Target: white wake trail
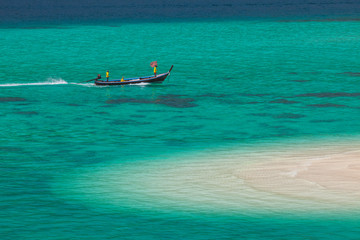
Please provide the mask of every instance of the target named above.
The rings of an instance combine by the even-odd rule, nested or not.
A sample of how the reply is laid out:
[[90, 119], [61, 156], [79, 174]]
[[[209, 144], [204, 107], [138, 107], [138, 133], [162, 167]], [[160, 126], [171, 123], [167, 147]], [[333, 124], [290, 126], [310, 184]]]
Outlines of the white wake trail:
[[0, 84], [0, 87], [8, 87], [25, 86], [33, 86], [50, 85], [61, 85], [68, 84], [68, 82], [67, 82], [61, 78], [48, 78], [47, 81], [43, 82], [29, 83], [12, 83]]

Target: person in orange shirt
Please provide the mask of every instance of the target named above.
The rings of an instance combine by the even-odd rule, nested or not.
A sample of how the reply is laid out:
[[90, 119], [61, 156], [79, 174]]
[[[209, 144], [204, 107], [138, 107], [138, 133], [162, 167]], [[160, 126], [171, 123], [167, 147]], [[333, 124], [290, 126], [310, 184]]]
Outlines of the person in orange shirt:
[[109, 70], [107, 70], [106, 74], [107, 82], [109, 78]]

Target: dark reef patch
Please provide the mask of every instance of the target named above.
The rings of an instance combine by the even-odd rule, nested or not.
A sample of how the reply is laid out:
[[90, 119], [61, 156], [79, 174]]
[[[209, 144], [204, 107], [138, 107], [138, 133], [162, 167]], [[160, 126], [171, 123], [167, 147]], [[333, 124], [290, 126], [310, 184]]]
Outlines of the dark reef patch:
[[16, 114], [25, 115], [37, 115], [40, 113], [33, 111], [21, 111], [19, 112], [15, 112]]
[[340, 73], [348, 76], [360, 77], [360, 72], [342, 72], [344, 73]]
[[271, 117], [272, 115], [268, 113], [254, 113], [250, 115], [253, 115], [251, 116], [264, 117]]
[[252, 97], [263, 97], [271, 95], [269, 94], [248, 94], [242, 93], [244, 94], [239, 94], [239, 96]]
[[190, 126], [182, 126], [181, 129], [186, 130], [194, 131], [197, 130], [204, 128], [204, 126], [202, 125], [192, 125]]
[[297, 119], [302, 118], [307, 116], [300, 114], [287, 113], [283, 113], [285, 114], [273, 115], [274, 118], [283, 119]]
[[245, 102], [242, 104], [259, 104], [263, 102], [252, 101], [254, 102]]
[[197, 106], [198, 105], [193, 102], [196, 101], [192, 98], [182, 98], [181, 95], [163, 95], [153, 100], [151, 99], [143, 99], [125, 98], [110, 100], [106, 101], [107, 104], [119, 104], [130, 103], [149, 104], [160, 104], [176, 108], [188, 108]]
[[0, 152], [20, 152], [24, 150], [22, 148], [14, 147], [1, 147], [0, 145]]
[[0, 97], [0, 102], [15, 102], [26, 101], [26, 100], [25, 98], [17, 97]]
[[336, 122], [340, 120], [329, 119], [327, 120], [313, 120], [309, 122], [316, 123], [327, 123]]
[[328, 92], [324, 92], [326, 93], [309, 93], [296, 95], [296, 97], [309, 97], [326, 98], [344, 97], [360, 97], [360, 93], [354, 93], [338, 92], [334, 93]]
[[103, 115], [107, 115], [110, 113], [102, 111], [101, 111], [99, 112], [95, 112], [93, 113]]
[[291, 80], [289, 81], [301, 83], [307, 82], [310, 82], [310, 80]]
[[129, 119], [125, 120], [116, 120], [111, 122], [112, 125], [145, 125], [152, 124], [152, 122], [141, 122], [132, 120], [128, 120]]
[[333, 107], [336, 108], [346, 108], [349, 106], [337, 104], [325, 103], [327, 104], [314, 104], [306, 105], [310, 107], [325, 108]]
[[68, 106], [72, 106], [76, 107], [83, 106], [83, 105], [73, 103], [70, 103], [66, 105]]
[[290, 104], [299, 103], [296, 101], [290, 101], [286, 99], [280, 99], [272, 101], [269, 103], [277, 103], [286, 104]]
[[165, 95], [163, 96], [159, 96], [159, 97], [155, 102], [159, 104], [163, 104], [167, 106], [179, 108], [188, 108], [197, 106], [198, 105], [193, 102], [196, 101], [192, 98], [180, 98], [179, 96], [175, 95]]

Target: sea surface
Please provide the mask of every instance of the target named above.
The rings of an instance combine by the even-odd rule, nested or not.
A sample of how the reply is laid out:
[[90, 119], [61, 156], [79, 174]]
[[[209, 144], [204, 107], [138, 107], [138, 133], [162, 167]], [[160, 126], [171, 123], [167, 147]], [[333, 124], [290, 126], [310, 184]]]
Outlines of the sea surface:
[[[258, 149], [268, 149], [263, 153], [276, 152], [284, 146], [288, 149], [303, 144], [311, 145], [344, 142], [349, 145], [359, 140], [360, 128], [360, 22], [354, 18], [323, 16], [319, 18], [283, 18], [217, 19], [158, 21], [115, 21], [72, 23], [49, 23], [45, 21], [28, 24], [1, 24], [0, 35], [0, 239], [254, 239], [360, 239], [360, 209], [356, 208], [344, 212], [333, 209], [324, 212], [308, 211], [299, 213], [290, 208], [264, 206], [262, 202], [272, 202], [264, 195], [259, 199], [249, 191], [246, 204], [241, 206], [241, 199], [226, 197], [221, 190], [223, 181], [216, 185], [197, 184], [197, 174], [207, 175], [209, 179], [216, 178], [218, 171], [215, 163], [226, 157], [242, 165], [240, 156], [245, 153], [249, 162], [258, 156]], [[174, 65], [170, 76], [163, 84], [143, 84], [112, 87], [96, 87], [90, 80], [109, 70], [111, 78], [147, 76], [152, 74], [151, 61], [158, 61], [158, 73], [166, 72]], [[211, 171], [185, 168], [200, 159], [206, 167], [206, 159], [211, 159]], [[242, 191], [232, 185], [227, 192]]]

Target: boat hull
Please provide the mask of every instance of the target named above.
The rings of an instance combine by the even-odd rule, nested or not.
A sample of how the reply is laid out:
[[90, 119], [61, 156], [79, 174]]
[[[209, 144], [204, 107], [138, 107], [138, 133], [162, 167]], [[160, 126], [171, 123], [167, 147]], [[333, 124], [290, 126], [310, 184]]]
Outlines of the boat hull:
[[160, 74], [156, 76], [144, 77], [129, 79], [124, 79], [122, 82], [121, 79], [120, 79], [108, 81], [104, 80], [106, 81], [97, 80], [95, 81], [95, 85], [103, 86], [120, 85], [136, 84], [143, 83], [152, 83], [156, 82], [160, 83], [164, 81], [170, 73], [171, 72], [167, 72], [167, 73]]

